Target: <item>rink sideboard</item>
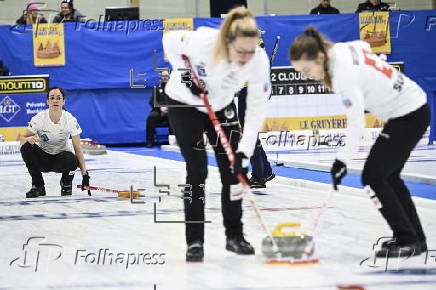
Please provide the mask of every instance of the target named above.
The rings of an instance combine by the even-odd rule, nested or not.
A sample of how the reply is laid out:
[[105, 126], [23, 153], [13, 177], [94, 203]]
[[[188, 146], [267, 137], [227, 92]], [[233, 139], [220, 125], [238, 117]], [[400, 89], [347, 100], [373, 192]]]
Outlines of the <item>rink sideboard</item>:
[[[152, 92], [152, 87], [158, 83], [158, 71], [154, 68], [164, 68], [169, 66], [164, 59], [161, 40], [163, 31], [159, 21], [148, 20], [148, 25], [137, 25], [133, 22], [110, 27], [103, 23], [64, 23], [65, 66], [34, 66], [34, 54], [32, 42], [32, 28], [28, 26], [0, 26], [0, 59], [7, 65], [14, 76], [39, 75], [49, 75], [50, 86], [60, 86], [68, 91], [66, 107], [79, 121], [83, 130], [82, 136], [91, 138], [103, 143], [124, 143], [145, 142], [145, 119], [150, 109], [148, 102]], [[432, 109], [432, 122], [429, 139], [432, 143], [436, 138], [436, 10], [391, 12], [390, 17], [390, 28], [392, 51], [387, 57], [388, 62], [402, 62], [405, 67], [405, 73], [423, 87], [427, 93], [429, 104]], [[334, 42], [352, 41], [359, 38], [358, 14], [330, 15], [262, 16], [256, 18], [269, 55], [272, 51], [276, 38], [281, 36], [273, 65], [277, 67], [290, 66], [287, 57], [291, 41], [309, 25], [314, 25]], [[0, 114], [4, 122], [0, 126], [0, 133], [6, 128], [22, 127], [23, 119], [16, 123], [8, 105], [17, 104], [32, 103], [32, 99], [15, 101], [13, 95], [4, 94], [0, 95]], [[210, 18], [193, 18], [194, 29], [200, 26], [218, 27], [222, 19]], [[304, 87], [311, 94], [326, 95], [322, 87], [313, 85]], [[303, 88], [287, 86], [288, 93]], [[290, 94], [286, 97], [292, 98], [296, 94]], [[20, 95], [21, 99], [28, 95]]]

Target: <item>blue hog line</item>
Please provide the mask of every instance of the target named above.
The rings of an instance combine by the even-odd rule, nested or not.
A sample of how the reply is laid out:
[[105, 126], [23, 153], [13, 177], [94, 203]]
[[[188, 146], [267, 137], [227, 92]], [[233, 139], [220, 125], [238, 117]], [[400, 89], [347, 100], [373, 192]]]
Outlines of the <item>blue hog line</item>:
[[53, 219], [68, 219], [91, 218], [109, 217], [120, 216], [129, 216], [149, 214], [152, 215], [154, 211], [146, 210], [140, 211], [128, 211], [106, 212], [80, 213], [71, 214], [65, 213], [44, 214], [22, 215], [0, 216], [0, 221], [17, 220], [30, 220]]
[[[103, 212], [81, 213], [76, 213], [72, 214], [64, 213], [40, 214], [26, 215], [20, 215], [0, 216], [0, 221], [21, 220], [31, 220], [54, 219], [68, 219], [91, 218], [111, 217], [124, 216], [129, 216], [148, 215], [153, 216], [154, 212], [153, 210], [143, 210], [131, 211], [121, 210], [123, 211], [109, 212]], [[184, 209], [157, 209], [156, 214], [163, 214], [182, 213]], [[216, 212], [220, 211], [220, 208], [217, 207], [213, 208], [206, 208], [206, 210], [210, 212], [212, 211]]]
[[[3, 161], [3, 159], [0, 163], [0, 167], [24, 167], [25, 165], [26, 164], [22, 161], [18, 160], [7, 160]], [[96, 161], [96, 159], [85, 159], [85, 162], [88, 163], [92, 161]], [[6, 163], [8, 164], [3, 164]], [[90, 171], [92, 170], [87, 170]], [[27, 172], [26, 175], [27, 177]], [[1, 153], [0, 155], [1, 157]]]
[[116, 201], [120, 200], [116, 197], [106, 197], [104, 198], [94, 198], [92, 199], [88, 198], [66, 199], [55, 199], [39, 200], [35, 200], [29, 201], [25, 200], [9, 202], [0, 202], [0, 206], [6, 206], [23, 205], [44, 204], [65, 204], [69, 203], [86, 202], [109, 202]]

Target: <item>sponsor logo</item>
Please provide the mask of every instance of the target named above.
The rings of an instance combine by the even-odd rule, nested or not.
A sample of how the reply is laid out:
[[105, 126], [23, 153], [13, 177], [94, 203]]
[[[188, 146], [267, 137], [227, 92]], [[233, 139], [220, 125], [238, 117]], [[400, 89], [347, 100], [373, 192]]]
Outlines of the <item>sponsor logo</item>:
[[13, 99], [12, 99], [8, 96], [6, 96], [0, 103], [0, 115], [6, 122], [10, 122], [16, 115], [21, 109], [21, 107], [15, 103]]
[[343, 98], [342, 101], [345, 107], [348, 108], [352, 107], [352, 101], [348, 98]]
[[47, 135], [46, 134], [42, 134], [40, 137], [42, 141], [47, 142], [49, 141], [49, 139]]
[[45, 92], [47, 89], [47, 80], [49, 79], [43, 78], [7, 78], [5, 79], [0, 79], [0, 93], [26, 93]]
[[264, 93], [268, 92], [268, 91], [270, 87], [269, 82], [265, 82], [263, 88]]
[[229, 107], [225, 109], [224, 112], [224, 116], [228, 119], [233, 119], [235, 117], [235, 113], [233, 109], [234, 108]]

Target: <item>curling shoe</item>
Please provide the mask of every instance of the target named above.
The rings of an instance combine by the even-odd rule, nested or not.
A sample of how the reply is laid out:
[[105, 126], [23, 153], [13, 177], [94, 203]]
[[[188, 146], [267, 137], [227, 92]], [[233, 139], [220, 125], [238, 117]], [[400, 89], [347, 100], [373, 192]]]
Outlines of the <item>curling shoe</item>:
[[250, 243], [246, 241], [242, 235], [239, 236], [231, 237], [230, 239], [228, 236], [226, 243], [226, 250], [233, 252], [239, 255], [252, 255], [256, 254], [254, 249]]
[[61, 188], [61, 196], [68, 196], [72, 195], [72, 182], [65, 182], [61, 180], [60, 182]]
[[397, 243], [396, 242], [392, 242], [390, 243], [386, 243], [385, 247], [381, 246], [383, 247], [375, 253], [376, 257], [380, 258], [391, 257], [389, 258], [404, 257], [410, 257], [419, 255], [423, 252], [422, 249], [423, 246], [421, 242], [417, 242], [410, 244], [401, 246]]
[[[395, 238], [390, 239], [382, 243], [381, 248], [394, 248], [399, 246], [398, 243]], [[421, 252], [426, 252], [427, 250], [427, 245], [426, 241], [421, 241], [417, 242], [419, 243], [421, 250]]]
[[203, 260], [204, 254], [203, 245], [201, 242], [197, 241], [194, 242], [188, 245], [186, 253], [186, 261], [189, 262], [202, 262]]
[[26, 194], [26, 198], [35, 198], [41, 196], [45, 196], [46, 194], [45, 188], [44, 185], [36, 186], [38, 185], [32, 185], [32, 187]]

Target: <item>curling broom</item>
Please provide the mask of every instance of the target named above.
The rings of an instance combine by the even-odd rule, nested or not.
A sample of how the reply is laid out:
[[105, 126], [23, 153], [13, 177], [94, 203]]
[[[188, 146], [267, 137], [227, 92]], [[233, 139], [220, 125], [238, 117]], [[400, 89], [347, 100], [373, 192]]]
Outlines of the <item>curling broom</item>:
[[[102, 191], [107, 192], [117, 193], [119, 198], [130, 198], [131, 191], [129, 190], [119, 190], [109, 189], [101, 187], [89, 186], [84, 186], [83, 188], [86, 190]], [[140, 194], [139, 191], [132, 191], [133, 198], [135, 198], [139, 197]], [[83, 187], [80, 185], [76, 185], [78, 186], [76, 187], [81, 189]]]

